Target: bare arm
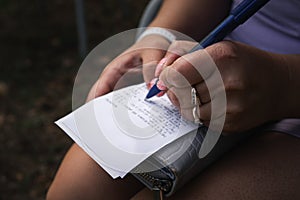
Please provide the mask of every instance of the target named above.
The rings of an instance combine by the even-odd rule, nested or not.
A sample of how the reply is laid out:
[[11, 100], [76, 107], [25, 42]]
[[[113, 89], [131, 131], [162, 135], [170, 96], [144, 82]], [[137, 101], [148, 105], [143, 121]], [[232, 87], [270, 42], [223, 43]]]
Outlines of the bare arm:
[[[226, 17], [230, 9], [231, 4], [231, 0], [164, 0], [162, 7], [156, 17], [149, 26], [167, 28], [181, 32], [190, 36], [197, 40], [199, 40], [207, 34], [212, 29], [224, 18]], [[131, 71], [136, 71], [137, 66], [143, 66], [143, 76], [146, 83], [149, 83], [154, 77], [154, 73], [156, 66], [156, 64], [145, 66], [147, 64], [152, 62], [157, 63], [164, 57], [166, 48], [167, 49], [170, 44], [163, 37], [155, 35], [150, 35], [140, 40], [127, 50], [125, 54], [123, 54], [112, 61], [106, 68], [89, 93], [88, 100], [90, 100], [113, 90], [120, 78]]]
[[157, 16], [150, 25], [151, 26], [161, 27], [175, 30], [186, 34], [192, 37], [196, 40], [199, 40], [206, 36], [219, 22], [227, 16], [230, 10], [232, 0], [175, 0], [164, 0], [163, 4]]

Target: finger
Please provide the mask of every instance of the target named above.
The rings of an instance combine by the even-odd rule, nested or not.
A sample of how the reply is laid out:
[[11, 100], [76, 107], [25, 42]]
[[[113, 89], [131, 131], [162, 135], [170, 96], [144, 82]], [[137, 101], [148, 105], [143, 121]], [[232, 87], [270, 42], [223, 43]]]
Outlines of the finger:
[[201, 105], [200, 104], [199, 113], [200, 119], [204, 121], [214, 121], [226, 115], [226, 99], [224, 102], [224, 99], [222, 95], [217, 95], [219, 96], [215, 96], [211, 101], [211, 102]]
[[[201, 106], [196, 109], [197, 115], [202, 123], [207, 124], [211, 121], [211, 104], [209, 103]], [[182, 116], [186, 119], [190, 121], [195, 121], [196, 119], [194, 118], [193, 111], [194, 107], [190, 108], [180, 108], [180, 112]]]
[[211, 101], [213, 102], [206, 103], [202, 105], [201, 104], [197, 105], [193, 104], [192, 101], [191, 88], [174, 88], [174, 87], [167, 91], [168, 96], [170, 100], [175, 106], [179, 108], [181, 115], [186, 119], [190, 121], [195, 121], [194, 111], [192, 110], [196, 107], [194, 106], [199, 106], [197, 110], [196, 108], [197, 113], [197, 117], [198, 115], [201, 121], [205, 122], [214, 121], [214, 124], [219, 123], [218, 119], [219, 120], [224, 119], [221, 117], [224, 117], [226, 112], [226, 102], [223, 101], [224, 99], [217, 96]]
[[185, 77], [173, 68], [174, 67], [168, 66], [170, 67], [165, 68], [160, 75], [159, 79], [163, 85], [164, 84], [168, 89], [171, 89], [172, 87], [179, 88], [185, 88], [190, 86], [191, 88], [191, 85]]
[[159, 49], [149, 49], [145, 51], [145, 52], [142, 56], [143, 68], [143, 72], [144, 80], [147, 84], [151, 82], [151, 80], [155, 77], [154, 75], [156, 67], [159, 62], [164, 56], [166, 51]]
[[202, 105], [199, 107], [199, 112], [198, 114], [200, 115], [198, 115], [201, 120], [204, 121], [210, 121], [211, 119], [211, 103], [207, 103]]
[[[199, 100], [195, 99], [197, 101], [194, 101], [192, 100], [194, 95], [192, 93], [192, 89], [191, 87], [185, 88], [174, 88], [174, 87], [169, 90], [168, 91], [168, 97], [169, 97], [171, 102], [177, 107], [178, 107], [182, 116], [186, 119], [190, 121], [195, 121], [196, 119], [194, 112], [194, 109], [199, 107]], [[199, 117], [198, 113], [197, 114]]]
[[211, 99], [209, 91], [205, 82], [201, 82], [200, 84], [197, 84], [193, 87], [196, 89], [198, 98], [199, 98], [201, 104], [203, 104], [207, 103], [211, 101]]
[[124, 73], [116, 83], [113, 89], [114, 90], [115, 90], [126, 87], [132, 85], [139, 84], [137, 83], [142, 83], [143, 81], [142, 71], [142, 67], [140, 66], [135, 67], [137, 68], [130, 69]]
[[[92, 99], [96, 98], [96, 90], [98, 83], [98, 81], [96, 81], [90, 90], [87, 96], [86, 101], [87, 102], [91, 101]], [[109, 90], [108, 87], [106, 87], [103, 89], [104, 93], [108, 93]]]
[[173, 87], [168, 90], [168, 92], [170, 92], [175, 96], [174, 100], [176, 97], [177, 105], [182, 109], [192, 109], [193, 107], [191, 93], [191, 87], [181, 88], [177, 88]]
[[[170, 44], [168, 40], [167, 41], [164, 37], [154, 34], [145, 37], [140, 40], [133, 45], [132, 49], [137, 51], [140, 53], [140, 57], [142, 58], [143, 67], [143, 72], [144, 80], [147, 84], [148, 83], [154, 78], [154, 73], [156, 66], [158, 63], [164, 56]], [[150, 63], [154, 63], [152, 65], [148, 64]]]
[[222, 92], [225, 96], [225, 87], [222, 79], [220, 75], [219, 71], [216, 70], [206, 79], [202, 82], [193, 86], [195, 87], [198, 94], [199, 98], [202, 103], [206, 103], [210, 102], [212, 98]]
[[[121, 86], [122, 85], [129, 85], [136, 82], [139, 82], [141, 78], [141, 65], [142, 63], [140, 58], [139, 55], [131, 55], [123, 54], [115, 59], [110, 63], [109, 63], [103, 71], [100, 77], [95, 83], [91, 89], [88, 95], [87, 100], [88, 101], [95, 98], [112, 91], [116, 86], [117, 85]], [[116, 84], [120, 81], [124, 82], [121, 84]], [[127, 80], [127, 84], [125, 84], [125, 80]], [[130, 76], [132, 78], [127, 78]]]
[[197, 44], [196, 42], [188, 41], [177, 40], [177, 41], [172, 42], [168, 49], [166, 54], [164, 57], [158, 64], [155, 71], [155, 77], [158, 77], [162, 71], [166, 66], [170, 65], [178, 58], [183, 55], [187, 53]]
[[[223, 94], [222, 92], [218, 92], [220, 89], [217, 87], [215, 94], [216, 95], [212, 97], [209, 95], [211, 95], [208, 91], [206, 84], [202, 83], [197, 85], [197, 93], [200, 91], [201, 95], [197, 94], [197, 95], [200, 101], [199, 105], [199, 109], [196, 109], [198, 117], [199, 117], [201, 122], [206, 122], [203, 124], [207, 124], [207, 122], [214, 121], [213, 125], [214, 124], [220, 123], [224, 123], [224, 121], [219, 121], [223, 119], [222, 117], [225, 116], [227, 108], [226, 109], [227, 104], [226, 99]], [[186, 119], [191, 120], [195, 120], [193, 108], [194, 107], [192, 104], [192, 110], [188, 107], [184, 108], [180, 106], [180, 109], [182, 114]], [[183, 95], [186, 95], [188, 99], [189, 97], [187, 93]], [[172, 91], [176, 91], [175, 87]], [[185, 104], [186, 107], [189, 104]]]
[[[171, 89], [172, 87], [172, 85], [168, 82], [164, 80], [160, 80], [158, 79], [157, 83], [156, 80], [154, 82], [158, 84], [156, 84], [157, 86], [161, 91], [158, 96], [162, 96], [164, 94], [169, 90], [167, 89]], [[187, 87], [190, 87], [187, 81], [186, 84], [183, 84]], [[169, 75], [165, 74], [167, 75], [163, 75], [163, 77], [167, 77]], [[180, 95], [178, 94], [177, 93], [178, 97], [176, 97], [176, 98], [180, 97], [181, 99]], [[167, 71], [164, 71], [164, 73], [169, 73]], [[176, 72], [177, 71], [173, 72], [176, 73]], [[167, 84], [164, 83], [166, 82]], [[180, 74], [179, 75], [180, 77]]]
[[192, 108], [180, 108], [180, 113], [183, 118], [189, 121], [190, 121], [194, 122], [195, 119], [194, 119]]
[[167, 87], [171, 86], [176, 87], [187, 87], [187, 82], [189, 86], [197, 84], [201, 82], [212, 74], [217, 68], [215, 64], [209, 55], [204, 50], [200, 50], [195, 52], [185, 55], [177, 59], [172, 65], [165, 68], [162, 72], [159, 78], [164, 82]]
[[181, 56], [182, 56], [188, 53], [197, 43], [198, 42], [191, 41], [181, 40], [177, 40], [173, 42], [172, 42], [168, 49], [167, 54], [166, 52], [166, 57], [174, 55]]
[[180, 107], [179, 101], [178, 100], [175, 94], [170, 90], [168, 92], [167, 90], [167, 95], [170, 100], [172, 104], [178, 108]]

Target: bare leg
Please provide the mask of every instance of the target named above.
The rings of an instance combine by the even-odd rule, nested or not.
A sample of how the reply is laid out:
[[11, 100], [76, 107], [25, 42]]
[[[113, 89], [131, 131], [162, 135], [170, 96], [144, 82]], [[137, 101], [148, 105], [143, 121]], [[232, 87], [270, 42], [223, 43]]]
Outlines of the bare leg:
[[[262, 133], [255, 136], [251, 139], [246, 144], [242, 145], [226, 155], [202, 173], [191, 182], [172, 196], [170, 199], [194, 199], [215, 200], [220, 199], [224, 200], [243, 199], [252, 199], [256, 200], [263, 199], [281, 200], [288, 199], [300, 199], [300, 139], [281, 133]], [[149, 190], [145, 189], [137, 194], [134, 199], [142, 199], [144, 200], [152, 198], [152, 194]]]
[[75, 143], [66, 155], [47, 194], [47, 200], [58, 200], [62, 199], [66, 200], [70, 199], [74, 200], [87, 199], [128, 199], [144, 187], [136, 180], [131, 176], [126, 177], [128, 178], [114, 180], [96, 163], [79, 147]]

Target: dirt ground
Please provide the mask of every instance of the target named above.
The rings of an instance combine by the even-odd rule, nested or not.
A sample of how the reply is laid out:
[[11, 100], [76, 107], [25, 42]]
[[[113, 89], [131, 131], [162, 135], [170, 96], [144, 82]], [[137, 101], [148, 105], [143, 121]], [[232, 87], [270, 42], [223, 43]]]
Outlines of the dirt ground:
[[[58, 127], [54, 125], [54, 121], [71, 111], [72, 107], [71, 97], [74, 78], [83, 59], [78, 56], [75, 8], [74, 1], [70, 0], [34, 1], [21, 1], [1, 0], [0, 5], [0, 142], [0, 199], [6, 200], [23, 199], [43, 199], [60, 162], [72, 142]], [[103, 40], [119, 32], [136, 27], [147, 0], [90, 0], [84, 2], [85, 13], [88, 36], [88, 46], [90, 50]]]

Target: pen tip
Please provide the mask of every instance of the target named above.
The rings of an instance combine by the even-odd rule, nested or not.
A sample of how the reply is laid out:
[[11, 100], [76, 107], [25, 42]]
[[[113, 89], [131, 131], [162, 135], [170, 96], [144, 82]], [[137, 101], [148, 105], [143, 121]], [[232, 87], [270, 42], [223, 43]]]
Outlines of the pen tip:
[[153, 86], [149, 91], [145, 99], [146, 100], [153, 97], [154, 96], [161, 92], [161, 91], [157, 86], [155, 83]]

